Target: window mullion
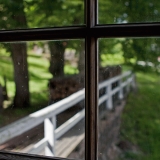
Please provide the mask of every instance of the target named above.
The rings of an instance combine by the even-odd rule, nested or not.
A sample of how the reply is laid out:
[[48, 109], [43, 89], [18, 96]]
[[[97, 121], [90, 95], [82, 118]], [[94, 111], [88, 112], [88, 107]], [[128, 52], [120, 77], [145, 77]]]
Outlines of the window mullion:
[[86, 26], [79, 26], [77, 27], [70, 27], [52, 28], [43, 28], [33, 29], [29, 29], [21, 30], [23, 29], [17, 30], [8, 30], [0, 31], [0, 42], [10, 42], [25, 41], [42, 40], [51, 40], [66, 39], [70, 39], [85, 38], [86, 34]]
[[85, 86], [86, 91], [85, 106], [86, 106], [85, 111], [86, 111], [85, 118], [86, 125], [85, 132], [85, 152], [86, 152], [85, 156], [86, 160], [97, 160], [97, 146], [98, 138], [97, 140], [98, 134], [97, 123], [98, 117], [97, 119], [98, 113], [98, 65], [97, 46], [97, 39], [94, 37], [89, 37], [89, 35], [86, 39], [86, 75], [85, 73], [86, 79], [86, 88]]
[[86, 108], [85, 109], [86, 113], [85, 120], [86, 124], [85, 137], [85, 159], [88, 160], [97, 160], [97, 146], [98, 142], [97, 140], [98, 134], [97, 125], [98, 105], [98, 63], [97, 44], [97, 39], [93, 34], [89, 34], [91, 33], [91, 28], [95, 27], [97, 19], [97, 14], [96, 9], [97, 3], [96, 5], [96, 0], [86, 0], [86, 21], [87, 33], [85, 41], [85, 47], [86, 59], [85, 57], [86, 63], [86, 75], [85, 73], [86, 79], [86, 88], [85, 86], [86, 92], [85, 104]]

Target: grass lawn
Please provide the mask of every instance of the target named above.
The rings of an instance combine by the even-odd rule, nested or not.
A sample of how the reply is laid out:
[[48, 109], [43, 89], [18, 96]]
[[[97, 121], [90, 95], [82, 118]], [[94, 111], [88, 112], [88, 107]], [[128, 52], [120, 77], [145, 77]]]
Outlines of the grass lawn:
[[139, 72], [136, 74], [137, 78], [138, 87], [138, 91], [139, 92], [130, 94], [122, 116], [121, 138], [123, 140], [127, 140], [131, 142], [139, 147], [142, 153], [137, 155], [132, 153], [126, 153], [124, 159], [147, 160], [159, 160], [160, 158], [160, 151], [159, 153], [160, 147], [160, 88], [159, 90], [160, 82], [160, 77], [157, 75], [153, 73], [141, 73]]
[[[22, 108], [19, 109], [17, 108], [8, 107], [11, 103], [13, 99], [15, 91], [15, 87], [13, 75], [13, 66], [10, 54], [3, 50], [1, 50], [0, 55], [0, 83], [4, 85], [3, 75], [7, 78], [7, 90], [9, 98], [9, 101], [4, 101], [4, 105], [6, 109], [2, 111], [0, 118], [0, 127], [27, 115], [47, 106], [48, 106], [49, 102], [48, 81], [52, 76], [49, 72], [48, 70], [49, 66], [49, 60], [44, 56], [37, 55], [33, 53], [29, 52], [27, 60], [28, 61], [29, 77], [30, 96], [31, 100], [31, 106], [26, 109]], [[64, 68], [64, 71], [66, 75], [72, 74], [76, 74], [78, 73], [78, 69], [68, 64], [66, 64]]]
[[9, 105], [12, 101], [14, 96], [15, 88], [14, 80], [13, 75], [13, 67], [11, 58], [9, 54], [7, 55], [1, 55], [0, 62], [0, 84], [4, 84], [3, 80], [3, 76], [6, 76], [7, 80], [7, 90], [9, 98], [9, 101], [5, 101], [3, 105], [7, 108], [6, 109], [2, 111], [2, 113], [0, 117], [0, 126], [7, 124], [28, 114], [38, 110], [48, 105], [48, 86], [47, 88], [48, 80], [53, 77], [52, 76], [48, 71], [49, 64], [49, 60], [42, 56], [40, 56], [33, 54], [29, 54], [28, 56], [29, 74], [30, 81], [29, 82], [30, 92], [31, 102], [31, 106], [26, 109], [15, 109], [11, 107], [7, 109], [8, 103]]

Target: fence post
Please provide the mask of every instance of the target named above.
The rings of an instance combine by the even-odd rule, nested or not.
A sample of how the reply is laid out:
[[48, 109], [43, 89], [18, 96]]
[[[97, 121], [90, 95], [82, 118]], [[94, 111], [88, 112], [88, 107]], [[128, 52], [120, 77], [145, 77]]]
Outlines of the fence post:
[[133, 73], [132, 78], [131, 86], [133, 91], [136, 91], [137, 90], [136, 79], [135, 75]]
[[127, 89], [126, 87], [127, 91], [127, 95], [130, 91], [130, 82], [131, 84], [130, 80], [131, 78], [130, 76], [127, 80], [127, 87], [126, 85]]
[[106, 91], [107, 89], [108, 98], [106, 106], [107, 106], [107, 109], [111, 110], [113, 108], [112, 95], [112, 83], [111, 83], [108, 85]]
[[127, 94], [130, 92], [132, 84], [133, 78], [133, 74], [131, 74], [129, 78], [127, 80]]
[[0, 112], [3, 108], [3, 100], [4, 102], [3, 95], [3, 88], [0, 83]]
[[122, 78], [120, 78], [120, 80], [118, 82], [119, 88], [120, 88], [118, 97], [119, 97], [120, 100], [123, 99], [124, 95], [123, 97], [123, 91], [122, 82]]
[[55, 156], [54, 150], [55, 148], [55, 134], [56, 122], [56, 118], [55, 116], [52, 118], [46, 118], [44, 121], [44, 134], [46, 141], [47, 139], [47, 144], [45, 148], [45, 155], [48, 156]]

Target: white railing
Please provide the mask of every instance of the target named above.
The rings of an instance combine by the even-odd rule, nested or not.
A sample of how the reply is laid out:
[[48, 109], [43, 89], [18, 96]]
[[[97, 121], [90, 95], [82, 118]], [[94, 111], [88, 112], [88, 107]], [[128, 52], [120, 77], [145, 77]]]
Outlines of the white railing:
[[[28, 152], [29, 153], [39, 154], [45, 147], [45, 155], [52, 156], [54, 156], [55, 142], [60, 137], [69, 130], [81, 120], [84, 118], [85, 114], [85, 109], [82, 110], [75, 115], [60, 126], [56, 129], [56, 116], [60, 113], [71, 107], [81, 101], [85, 99], [85, 89], [83, 89], [79, 91], [60, 101], [45, 108], [38, 111], [7, 126], [0, 129], [0, 144], [2, 144], [7, 141], [13, 138], [22, 134], [31, 129], [44, 122], [44, 138], [32, 147]], [[99, 89], [103, 89], [104, 88], [106, 89], [106, 93], [102, 96], [99, 99], [99, 105], [105, 102], [106, 102], [106, 106], [109, 110], [113, 108], [112, 96], [116, 93], [120, 94], [119, 95], [120, 100], [124, 97], [123, 92], [124, 87], [128, 88], [127, 89], [127, 92], [129, 92], [130, 86], [135, 86], [134, 75], [129, 71], [123, 74], [110, 79], [103, 82], [99, 84]], [[112, 90], [112, 84], [116, 82], [118, 82], [116, 87]]]

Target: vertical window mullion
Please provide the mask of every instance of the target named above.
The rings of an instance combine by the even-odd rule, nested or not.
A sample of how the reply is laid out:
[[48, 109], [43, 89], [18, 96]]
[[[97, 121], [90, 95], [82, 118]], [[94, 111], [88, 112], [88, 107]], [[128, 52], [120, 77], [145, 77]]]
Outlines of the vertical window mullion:
[[87, 33], [85, 41], [85, 51], [86, 59], [85, 57], [86, 63], [86, 75], [85, 73], [86, 78], [85, 85], [86, 83], [85, 90], [86, 90], [85, 103], [86, 108], [85, 109], [86, 113], [85, 120], [86, 125], [85, 130], [85, 159], [88, 160], [97, 160], [97, 148], [98, 140], [97, 142], [98, 132], [97, 128], [98, 102], [98, 63], [97, 44], [97, 38], [90, 34], [91, 32], [91, 28], [93, 28], [96, 24], [97, 18], [96, 13], [97, 15], [96, 8], [96, 0], [86, 0], [86, 21]]
[[97, 53], [97, 41], [95, 37], [87, 37], [86, 40], [86, 83], [85, 91], [86, 89], [85, 104], [85, 112], [86, 110], [85, 119], [86, 124], [85, 133], [85, 144], [86, 142], [85, 149], [86, 153], [85, 156], [86, 160], [97, 160], [97, 143], [98, 131], [97, 126], [98, 104], [98, 68], [97, 70], [98, 64], [98, 57], [96, 53]]

